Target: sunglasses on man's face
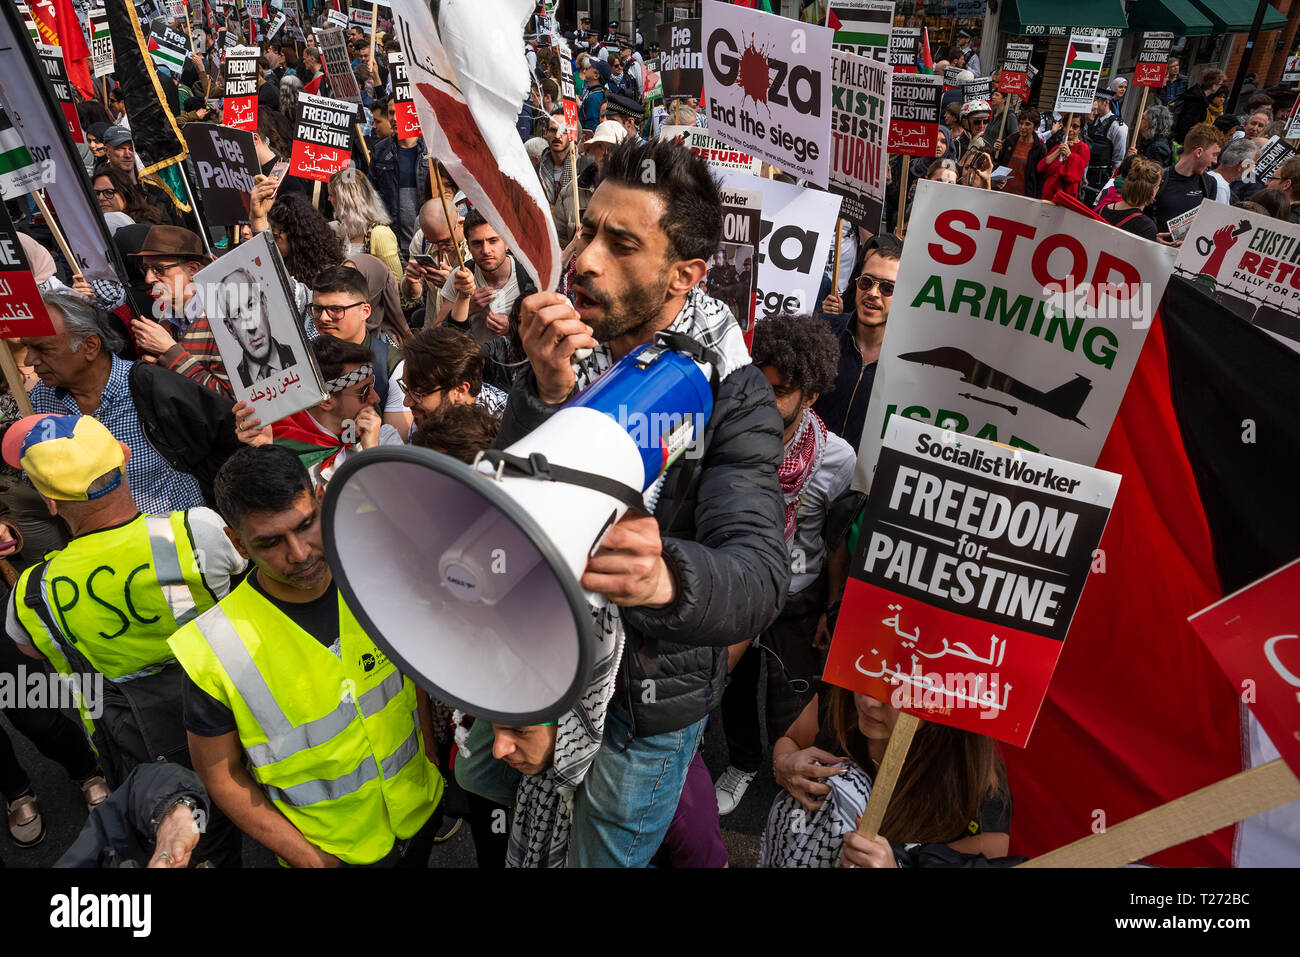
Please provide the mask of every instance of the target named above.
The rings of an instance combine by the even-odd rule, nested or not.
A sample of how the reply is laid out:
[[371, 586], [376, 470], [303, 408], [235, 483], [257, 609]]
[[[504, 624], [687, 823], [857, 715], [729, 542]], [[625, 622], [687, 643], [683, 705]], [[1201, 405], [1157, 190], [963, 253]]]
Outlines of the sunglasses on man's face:
[[878, 278], [863, 275], [858, 278], [856, 285], [859, 290], [865, 292], [869, 292], [878, 287], [882, 296], [886, 298], [892, 297], [895, 287], [895, 282], [877, 279]]

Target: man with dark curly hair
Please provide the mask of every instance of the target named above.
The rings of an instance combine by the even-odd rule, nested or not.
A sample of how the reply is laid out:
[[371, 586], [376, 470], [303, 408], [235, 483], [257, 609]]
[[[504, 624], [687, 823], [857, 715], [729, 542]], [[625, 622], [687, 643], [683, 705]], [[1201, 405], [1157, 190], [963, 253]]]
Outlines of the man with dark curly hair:
[[714, 786], [720, 815], [734, 811], [759, 768], [763, 757], [757, 706], [760, 650], [768, 650], [766, 713], [769, 747], [784, 734], [812, 696], [812, 686], [822, 671], [822, 651], [830, 645], [827, 617], [829, 597], [840, 594], [848, 565], [828, 563], [825, 534], [830, 507], [849, 490], [857, 454], [849, 443], [830, 431], [811, 407], [820, 395], [834, 388], [841, 347], [827, 323], [815, 316], [780, 316], [757, 323], [752, 346], [752, 360], [772, 386], [783, 425], [784, 457], [778, 473], [785, 504], [784, 534], [793, 573], [786, 602], [780, 616], [737, 661], [721, 703], [730, 763]]

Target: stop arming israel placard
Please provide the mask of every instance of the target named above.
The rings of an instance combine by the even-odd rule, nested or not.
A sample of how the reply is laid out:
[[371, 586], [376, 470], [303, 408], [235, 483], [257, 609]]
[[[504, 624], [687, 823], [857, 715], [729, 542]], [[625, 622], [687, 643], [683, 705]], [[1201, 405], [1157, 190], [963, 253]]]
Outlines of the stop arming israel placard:
[[831, 101], [830, 58], [833, 30], [713, 0], [705, 0], [703, 20], [704, 83], [708, 94], [708, 128], [714, 136], [765, 159], [781, 169], [825, 189], [829, 180], [829, 136]]
[[838, 51], [832, 51], [832, 158], [829, 188], [844, 197], [840, 215], [873, 234], [879, 231], [882, 218], [886, 180], [886, 136], [890, 111], [890, 67], [885, 63]]
[[1174, 39], [1173, 32], [1147, 32], [1142, 35], [1139, 53], [1134, 69], [1133, 85], [1158, 88], [1164, 87], [1168, 62]]
[[1108, 41], [1103, 37], [1075, 34], [1070, 37], [1054, 110], [1059, 113], [1090, 113], [1100, 78]]
[[1029, 97], [1030, 89], [1028, 72], [1033, 51], [1033, 44], [1018, 44], [1012, 43], [1006, 45], [1002, 67], [999, 73], [998, 91], [1006, 95], [1013, 95], [1025, 98]]
[[225, 57], [225, 71], [226, 77], [222, 108], [222, 125], [255, 132], [258, 122], [257, 81], [257, 63], [261, 50], [257, 47], [238, 46], [228, 51]]
[[356, 105], [347, 102], [301, 92], [298, 99], [298, 119], [291, 151], [289, 174], [323, 182], [328, 180], [332, 174], [348, 166], [351, 159], [351, 146], [352, 126], [355, 121]]
[[1119, 475], [933, 428], [927, 424], [894, 417], [879, 457], [824, 674], [826, 682], [872, 697], [926, 719], [1025, 747], [1044, 699], [1118, 489]]
[[816, 299], [835, 233], [836, 220], [840, 213], [841, 197], [837, 194], [737, 172], [723, 172], [718, 177], [719, 186], [724, 189], [761, 192], [761, 226], [758, 259], [756, 320], [783, 314], [799, 315], [815, 312], [818, 305]]
[[889, 416], [896, 414], [966, 434], [1086, 464], [1095, 463], [1128, 384], [1171, 269], [1176, 250], [1143, 240], [1058, 206], [1024, 198], [923, 180], [918, 187], [860, 445], [855, 487], [866, 490]]
[[394, 51], [388, 54], [389, 66], [393, 70], [394, 110], [394, 118], [397, 138], [402, 139], [419, 137], [421, 133], [418, 117], [412, 100], [407, 70], [403, 52]]

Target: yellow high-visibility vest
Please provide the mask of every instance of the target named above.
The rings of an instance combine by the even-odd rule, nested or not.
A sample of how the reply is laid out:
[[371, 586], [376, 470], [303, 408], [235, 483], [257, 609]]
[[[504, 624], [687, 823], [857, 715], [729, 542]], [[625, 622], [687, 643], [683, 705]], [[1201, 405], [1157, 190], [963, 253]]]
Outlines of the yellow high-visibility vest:
[[246, 580], [213, 608], [177, 632], [169, 644], [194, 684], [232, 711], [251, 773], [276, 806], [310, 843], [348, 863], [368, 865], [386, 856], [396, 841], [415, 835], [431, 816], [442, 796], [443, 780], [436, 766], [425, 757], [415, 688], [375, 646], [339, 596], [340, 637], [337, 655], [293, 622]]

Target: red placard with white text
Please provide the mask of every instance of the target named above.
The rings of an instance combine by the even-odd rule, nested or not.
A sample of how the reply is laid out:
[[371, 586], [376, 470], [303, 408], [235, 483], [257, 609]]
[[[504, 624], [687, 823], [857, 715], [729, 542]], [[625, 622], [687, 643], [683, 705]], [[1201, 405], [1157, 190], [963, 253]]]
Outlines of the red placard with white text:
[[302, 93], [298, 97], [298, 121], [291, 150], [289, 174], [323, 182], [328, 180], [332, 174], [350, 165], [352, 126], [355, 121], [356, 105], [344, 101]]
[[257, 87], [257, 65], [260, 54], [260, 48], [239, 46], [227, 51], [224, 57], [224, 67], [225, 81], [222, 110], [222, 125], [238, 129], [256, 132], [258, 122]]
[[888, 132], [887, 152], [915, 156], [933, 156], [937, 143], [943, 88], [943, 78], [934, 75], [897, 73], [893, 76], [891, 90], [891, 113]]
[[1017, 44], [1011, 43], [1006, 46], [1003, 63], [999, 73], [997, 90], [1002, 94], [1019, 96], [1023, 99], [1029, 97], [1030, 89], [1028, 72], [1033, 51], [1033, 44]]
[[1134, 69], [1133, 84], [1140, 87], [1160, 88], [1165, 85], [1168, 60], [1174, 40], [1174, 34], [1170, 32], [1147, 32], [1142, 35], [1141, 44]]
[[388, 56], [389, 65], [394, 74], [394, 116], [397, 138], [402, 139], [420, 137], [422, 133], [414, 104], [412, 100], [408, 75], [403, 53], [394, 50]]
[[55, 331], [45, 307], [29, 264], [4, 204], [0, 203], [0, 338], [35, 338], [54, 335]]
[[1025, 747], [1036, 720], [1120, 484], [1119, 475], [956, 433], [897, 415], [889, 419], [824, 674], [826, 682], [879, 699], [916, 716]]
[[1189, 621], [1293, 771], [1300, 777], [1300, 558], [1192, 616]]

